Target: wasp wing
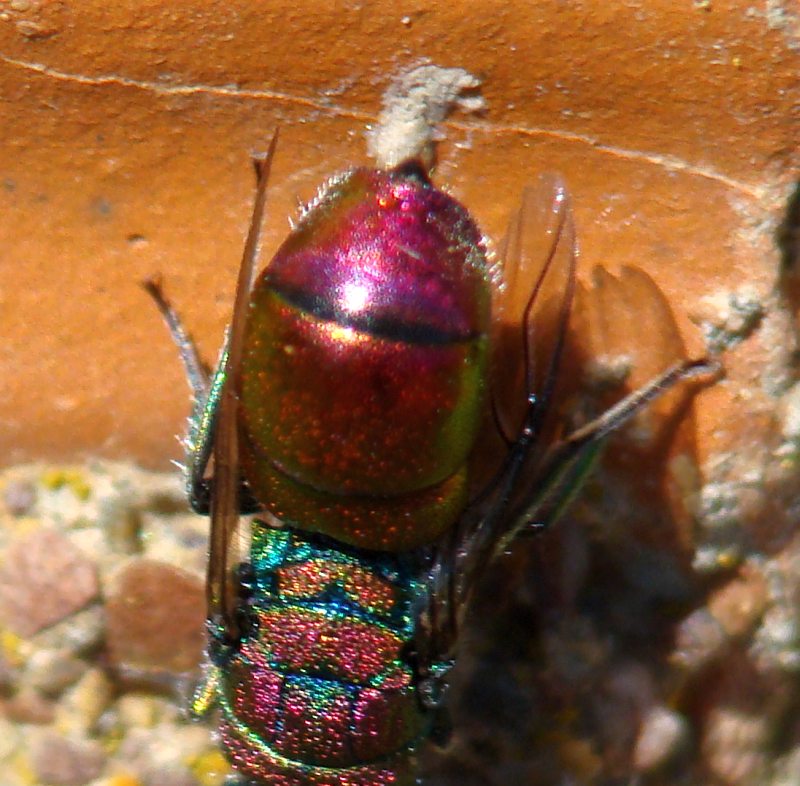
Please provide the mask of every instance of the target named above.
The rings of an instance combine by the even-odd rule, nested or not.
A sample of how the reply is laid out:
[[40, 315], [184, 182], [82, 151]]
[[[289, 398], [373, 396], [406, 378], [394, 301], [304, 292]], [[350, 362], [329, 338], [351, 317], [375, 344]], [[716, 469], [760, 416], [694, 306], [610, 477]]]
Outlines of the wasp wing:
[[241, 476], [239, 464], [238, 379], [243, 350], [246, 315], [256, 262], [258, 243], [266, 198], [266, 187], [277, 141], [276, 131], [265, 158], [254, 161], [257, 179], [255, 203], [237, 281], [233, 313], [228, 333], [227, 346], [218, 376], [219, 382], [212, 436], [214, 468], [211, 489], [211, 524], [207, 581], [207, 605], [209, 621], [233, 640], [239, 637], [236, 609], [238, 597], [232, 570], [231, 544], [239, 524]]
[[575, 287], [577, 253], [574, 224], [568, 191], [558, 175], [547, 175], [523, 192], [520, 207], [511, 218], [508, 230], [500, 249], [501, 260], [500, 279], [493, 291], [490, 380], [492, 405], [499, 428], [507, 441], [513, 441], [529, 413], [531, 395], [535, 396], [535, 427], [541, 427], [551, 404], [564, 346]]
[[[478, 575], [494, 554], [501, 525], [497, 515], [509, 505], [517, 490], [515, 479], [534, 454], [542, 432], [548, 428], [547, 415], [552, 409], [559, 370], [563, 357], [575, 288], [577, 246], [569, 196], [561, 177], [549, 174], [524, 191], [519, 209], [512, 215], [507, 233], [499, 249], [500, 259], [493, 293], [490, 362], [490, 400], [492, 425], [477, 451], [473, 473], [481, 479], [482, 489], [457, 526], [450, 531], [436, 550], [431, 571], [431, 601], [420, 617], [420, 663], [438, 664], [455, 645], [462, 610]], [[520, 434], [527, 434], [522, 445]]]
[[[683, 560], [688, 570], [692, 540], [693, 506], [699, 485], [691, 386], [676, 385], [664, 391], [631, 419], [618, 439], [618, 449], [605, 453], [596, 476], [604, 491], [593, 504], [593, 515], [607, 521], [603, 528], [615, 542], [638, 541], [639, 545]], [[592, 272], [592, 287], [581, 287], [577, 298], [575, 342], [582, 342], [582, 355], [591, 359], [575, 377], [579, 386], [571, 402], [572, 411], [583, 412], [584, 422], [623, 396], [641, 388], [665, 368], [679, 364], [688, 354], [671, 308], [661, 289], [647, 273], [637, 268], [623, 268], [616, 277], [600, 267]]]
[[[438, 548], [430, 570], [434, 587], [428, 609], [421, 615], [421, 661], [434, 666], [452, 656], [465, 606], [483, 570], [523, 531], [535, 524], [545, 527], [559, 516], [592, 466], [603, 439], [660, 398], [659, 410], [673, 412], [673, 419], [660, 433], [668, 434], [686, 409], [665, 395], [681, 380], [718, 371], [713, 361], [686, 361], [670, 309], [654, 282], [640, 271], [626, 270], [618, 280], [599, 270], [591, 294], [575, 285], [577, 249], [569, 201], [561, 183], [555, 182], [548, 211], [537, 208], [531, 192], [527, 193], [520, 213], [513, 219], [505, 248], [508, 282], [524, 289], [524, 294], [501, 291], [496, 307], [492, 373], [494, 418], [508, 441], [502, 468]], [[642, 367], [635, 376], [649, 375], [649, 380], [620, 400], [620, 385], [612, 386], [616, 404], [604, 399], [605, 412], [589, 412], [582, 423], [568, 424], [566, 417], [595, 358], [617, 358], [630, 343], [651, 348], [641, 352]], [[574, 298], [582, 300], [590, 316], [570, 325]], [[596, 339], [594, 348], [574, 339], [589, 330]], [[514, 337], [514, 320], [518, 320], [516, 367], [511, 347]], [[539, 263], [530, 249], [545, 249]], [[640, 358], [625, 358], [628, 371]], [[511, 392], [501, 390], [504, 380], [511, 384]], [[538, 231], [534, 221], [545, 217]]]

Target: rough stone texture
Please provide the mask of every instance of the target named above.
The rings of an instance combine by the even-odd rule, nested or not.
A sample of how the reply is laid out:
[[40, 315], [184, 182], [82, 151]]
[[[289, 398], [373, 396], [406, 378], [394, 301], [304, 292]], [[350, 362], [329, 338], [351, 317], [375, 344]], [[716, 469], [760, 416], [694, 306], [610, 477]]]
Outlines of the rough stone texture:
[[[35, 542], [49, 542], [48, 558], [70, 561], [77, 549], [101, 586], [98, 594], [126, 607], [131, 637], [141, 636], [144, 652], [122, 636], [123, 651], [137, 664], [112, 663], [107, 646], [107, 614], [99, 602], [74, 611], [31, 636], [22, 636], [0, 620], [0, 785], [5, 786], [59, 786], [63, 784], [90, 784], [94, 786], [221, 786], [227, 769], [206, 725], [188, 720], [184, 711], [192, 675], [186, 673], [188, 661], [197, 662], [203, 636], [202, 585], [206, 525], [196, 517], [186, 517], [178, 476], [153, 475], [129, 467], [95, 464], [84, 467], [21, 466], [0, 472], [0, 492], [21, 488], [37, 502], [21, 514], [14, 506], [0, 504], [0, 552], [15, 559], [14, 568], [21, 570], [36, 552]], [[145, 599], [134, 590], [126, 599], [113, 596], [116, 591], [126, 592], [125, 576], [140, 538], [144, 553], [160, 553], [172, 562], [196, 570], [193, 576], [160, 563], [144, 573]], [[62, 584], [48, 588], [52, 594], [72, 596], [69, 573]], [[178, 649], [164, 657], [163, 637], [179, 633], [170, 643]], [[13, 590], [24, 598], [37, 587], [24, 582]], [[117, 536], [133, 522], [134, 538]], [[156, 630], [147, 630], [149, 617], [155, 621]], [[127, 577], [137, 584], [135, 571]], [[161, 641], [155, 653], [153, 641]], [[21, 548], [30, 541], [33, 549]], [[191, 658], [186, 648], [191, 640]], [[174, 665], [181, 673], [168, 671]]]
[[95, 565], [62, 534], [52, 529], [40, 529], [13, 541], [3, 553], [0, 568], [0, 614], [5, 624], [13, 631], [24, 636], [29, 636], [65, 618], [85, 606], [97, 596], [99, 588]]
[[88, 670], [75, 685], [70, 688], [61, 698], [55, 718], [56, 727], [61, 731], [85, 735], [92, 734], [100, 718], [111, 703], [114, 687], [104, 671], [98, 668]]
[[113, 579], [106, 600], [107, 624], [107, 640], [110, 656], [116, 665], [132, 670], [183, 672], [194, 670], [199, 664], [205, 641], [205, 596], [202, 582], [197, 577], [169, 565], [152, 560], [135, 558], [126, 564]]
[[[737, 786], [795, 786], [800, 708], [796, 679], [800, 663], [800, 534], [780, 543], [770, 555], [751, 550], [745, 560], [707, 576], [691, 569], [683, 576], [669, 560], [684, 549], [679, 538], [662, 538], [659, 563], [643, 545], [641, 527], [619, 528], [639, 507], [612, 516], [604, 496], [620, 494], [614, 461], [605, 462], [598, 479], [572, 513], [543, 537], [520, 540], [477, 594], [448, 697], [454, 716], [454, 739], [444, 753], [425, 752], [425, 786], [561, 786], [567, 781], [593, 786], [638, 780], [645, 786], [707, 786], [714, 779]], [[97, 566], [108, 611], [100, 603], [74, 613], [27, 639], [0, 626], [0, 662], [3, 666], [0, 728], [13, 744], [0, 747], [1, 786], [53, 786], [30, 772], [31, 762], [69, 772], [74, 763], [94, 765], [86, 740], [99, 741], [108, 758], [93, 786], [166, 786], [166, 782], [220, 786], [228, 769], [206, 726], [189, 722], [184, 713], [191, 669], [202, 647], [204, 617], [201, 566], [206, 546], [179, 506], [179, 481], [127, 467], [96, 465], [76, 473], [33, 466], [0, 471], [0, 488], [17, 481], [34, 486], [38, 518], [20, 518], [0, 506], [0, 531], [11, 540], [59, 526], [87, 546], [86, 557]], [[166, 554], [170, 565], [149, 557], [130, 557], [127, 540], [105, 542], [115, 515], [140, 519], [143, 554]], [[78, 476], [87, 492], [78, 512], [64, 509], [70, 498], [51, 479]], [[58, 738], [53, 760], [46, 759], [38, 731]], [[637, 461], [649, 429], [638, 423]]]
[[50, 786], [85, 786], [101, 773], [105, 760], [105, 755], [100, 744], [94, 741], [81, 739], [70, 739], [53, 732], [38, 732], [31, 745], [31, 763], [34, 771], [39, 779]]

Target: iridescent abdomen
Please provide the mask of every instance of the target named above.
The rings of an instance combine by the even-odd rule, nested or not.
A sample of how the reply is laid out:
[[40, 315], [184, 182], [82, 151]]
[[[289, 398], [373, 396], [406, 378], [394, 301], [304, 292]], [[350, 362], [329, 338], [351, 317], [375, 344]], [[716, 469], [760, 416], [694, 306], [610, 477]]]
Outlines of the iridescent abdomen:
[[223, 714], [222, 735], [227, 751], [239, 771], [261, 783], [288, 786], [397, 786], [414, 783], [409, 764], [417, 741], [426, 735], [428, 722], [417, 698], [414, 675], [405, 653], [413, 634], [412, 608], [419, 588], [397, 559], [388, 555], [370, 558], [320, 544], [302, 533], [255, 525], [251, 554], [255, 583], [250, 612], [254, 632], [244, 638], [222, 667], [219, 694]]
[[244, 471], [254, 494], [273, 514], [291, 526], [323, 533], [345, 543], [370, 550], [405, 551], [433, 541], [456, 520], [465, 503], [466, 465], [481, 421], [489, 313], [489, 277], [478, 230], [463, 207], [436, 188], [416, 169], [387, 171], [357, 170], [330, 185], [281, 247], [254, 287], [248, 313], [241, 378]]

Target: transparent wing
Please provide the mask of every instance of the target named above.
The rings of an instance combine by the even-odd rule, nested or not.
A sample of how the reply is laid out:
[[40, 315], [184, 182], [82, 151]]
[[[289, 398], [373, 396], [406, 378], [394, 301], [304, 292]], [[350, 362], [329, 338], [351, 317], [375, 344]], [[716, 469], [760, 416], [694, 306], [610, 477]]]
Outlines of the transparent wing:
[[[595, 475], [604, 492], [593, 502], [593, 517], [602, 518], [606, 532], [617, 533], [619, 539], [673, 555], [675, 560], [688, 562], [692, 538], [693, 515], [692, 507], [699, 485], [692, 400], [695, 389], [686, 385], [673, 385], [636, 414], [614, 440], [618, 449], [606, 451]], [[617, 277], [600, 268], [593, 270], [591, 286], [580, 288], [576, 303], [575, 333], [571, 340], [587, 360], [573, 377], [578, 387], [572, 392], [570, 408], [586, 421], [687, 356], [686, 350], [673, 313], [661, 289], [648, 274], [637, 268], [623, 268]]]
[[[592, 289], [575, 285], [577, 250], [568, 198], [561, 182], [556, 180], [555, 195], [546, 211], [527, 193], [521, 211], [512, 221], [505, 247], [506, 287], [521, 288], [523, 292], [502, 290], [497, 298], [491, 378], [495, 419], [508, 442], [502, 467], [437, 550], [431, 572], [434, 587], [429, 610], [421, 617], [422, 663], [446, 660], [457, 642], [461, 618], [475, 584], [487, 565], [533, 525], [546, 526], [555, 521], [583, 483], [605, 438], [628, 423], [654, 420], [665, 439], [672, 439], [694, 391], [675, 387], [683, 380], [718, 373], [718, 364], [710, 360], [687, 361], [672, 313], [658, 287], [646, 274], [629, 268], [617, 279], [598, 269]], [[573, 321], [571, 311], [576, 299], [581, 313]], [[681, 427], [691, 437], [691, 420]], [[542, 251], [544, 259], [536, 260], [534, 250]]]
[[420, 660], [423, 664], [441, 661], [456, 642], [461, 611], [482, 567], [489, 562], [505, 527], [501, 516], [518, 492], [517, 476], [535, 453], [553, 403], [556, 383], [564, 352], [574, 294], [577, 253], [574, 225], [567, 189], [559, 176], [549, 174], [524, 191], [519, 208], [512, 216], [500, 250], [499, 270], [493, 295], [490, 358], [490, 397], [491, 413], [486, 434], [475, 452], [472, 471], [478, 477], [481, 491], [461, 520], [440, 545], [433, 560], [431, 604], [421, 617]]
[[519, 209], [513, 215], [500, 250], [501, 258], [500, 280], [494, 291], [491, 344], [491, 394], [497, 422], [505, 438], [510, 442], [515, 438], [529, 412], [530, 396], [536, 396], [536, 425], [541, 426], [550, 406], [562, 356], [574, 291], [577, 254], [574, 225], [568, 193], [561, 177], [548, 174], [524, 191]]
[[240, 633], [236, 616], [238, 594], [232, 569], [235, 565], [231, 555], [232, 539], [238, 528], [240, 512], [240, 485], [238, 405], [238, 377], [242, 359], [246, 313], [254, 274], [258, 242], [266, 197], [266, 188], [277, 139], [277, 131], [273, 136], [267, 155], [264, 159], [254, 161], [257, 179], [255, 203], [238, 277], [232, 318], [228, 335], [228, 350], [224, 362], [212, 438], [214, 467], [211, 491], [211, 525], [207, 582], [207, 596], [208, 618], [216, 626], [220, 626], [231, 640], [237, 639]]

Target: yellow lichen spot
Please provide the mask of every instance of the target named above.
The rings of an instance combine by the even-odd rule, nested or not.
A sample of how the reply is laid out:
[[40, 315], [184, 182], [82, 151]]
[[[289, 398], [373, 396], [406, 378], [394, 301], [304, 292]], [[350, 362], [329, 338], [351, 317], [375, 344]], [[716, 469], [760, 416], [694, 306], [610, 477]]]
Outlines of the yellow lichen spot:
[[87, 481], [85, 475], [80, 470], [74, 469], [67, 469], [53, 468], [45, 470], [42, 474], [41, 479], [42, 484], [49, 490], [57, 490], [66, 487], [70, 489], [78, 500], [85, 501], [91, 496], [91, 487]]
[[231, 774], [231, 766], [224, 757], [221, 752], [214, 750], [203, 753], [188, 762], [189, 766], [198, 782], [202, 786], [221, 786], [227, 775]]
[[743, 65], [742, 58], [738, 56], [734, 56], [731, 61], [734, 68], [739, 69], [741, 69]]
[[19, 666], [24, 664], [27, 660], [31, 652], [32, 648], [31, 644], [6, 628], [0, 631], [0, 652], [5, 660], [12, 666]]
[[728, 552], [723, 551], [718, 554], [716, 560], [717, 564], [720, 569], [731, 569], [735, 567], [740, 563], [741, 559], [740, 555], [734, 551]]
[[24, 753], [19, 753], [11, 760], [10, 765], [11, 772], [16, 776], [16, 782], [21, 786], [36, 786], [38, 779], [34, 771], [26, 754]]
[[109, 777], [107, 781], [102, 786], [142, 786], [141, 780], [134, 776], [128, 773], [119, 773]]

